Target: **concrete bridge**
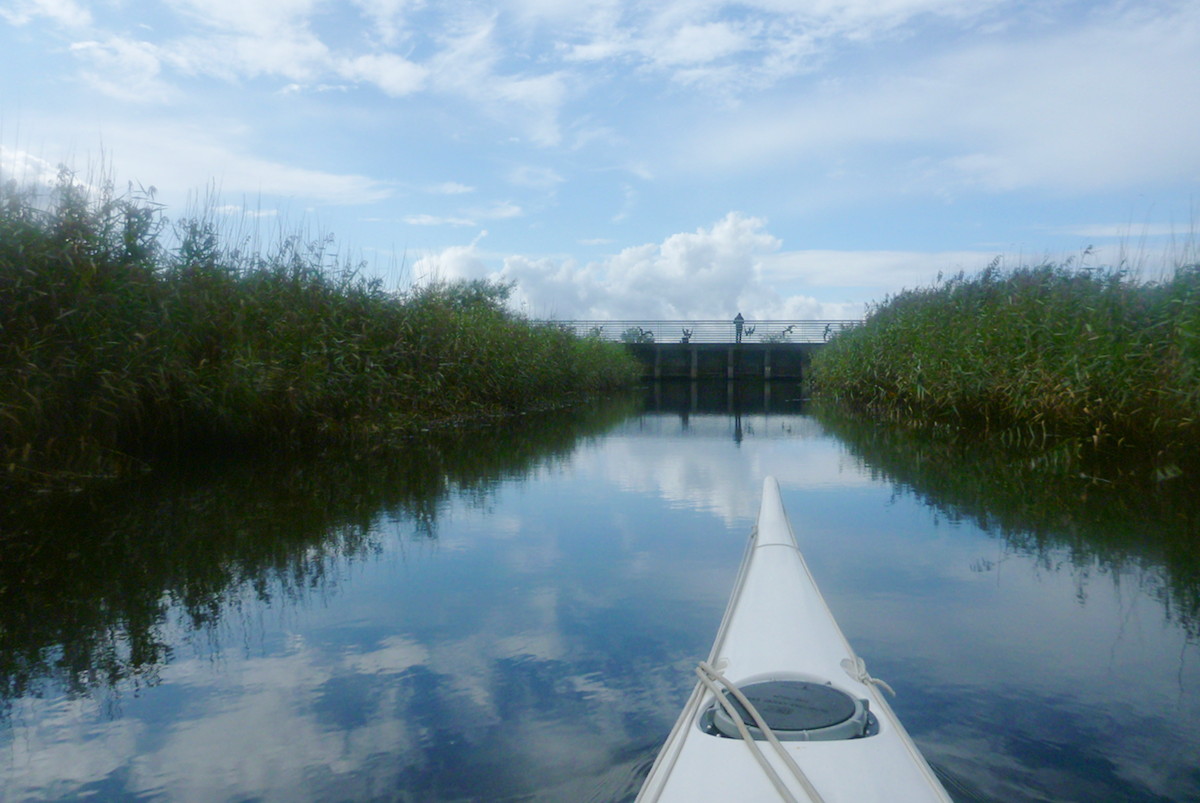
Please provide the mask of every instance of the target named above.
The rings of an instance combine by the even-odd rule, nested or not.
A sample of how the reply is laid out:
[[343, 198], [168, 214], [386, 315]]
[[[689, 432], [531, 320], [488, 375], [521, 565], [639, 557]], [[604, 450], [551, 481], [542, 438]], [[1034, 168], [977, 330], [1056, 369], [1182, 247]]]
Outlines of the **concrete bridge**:
[[860, 320], [748, 320], [739, 315], [732, 320], [618, 321], [560, 321], [555, 324], [572, 328], [579, 336], [592, 336], [623, 343], [643, 366], [643, 376], [648, 379], [801, 379], [813, 352], [821, 347], [833, 334], [860, 324]]

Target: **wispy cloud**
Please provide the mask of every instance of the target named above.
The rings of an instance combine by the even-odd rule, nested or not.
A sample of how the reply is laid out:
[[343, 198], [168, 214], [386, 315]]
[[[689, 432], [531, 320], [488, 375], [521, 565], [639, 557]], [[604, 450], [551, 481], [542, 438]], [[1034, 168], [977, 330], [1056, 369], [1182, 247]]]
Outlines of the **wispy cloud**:
[[104, 41], [84, 41], [71, 44], [70, 50], [83, 66], [81, 73], [84, 80], [101, 93], [122, 101], [134, 103], [160, 103], [172, 99], [176, 94], [173, 88], [161, 78], [161, 64], [158, 48], [144, 42], [115, 36]]
[[428, 192], [440, 195], [456, 195], [472, 193], [476, 191], [475, 187], [457, 182], [449, 181], [431, 185], [427, 189]]
[[1019, 38], [982, 38], [914, 63], [904, 71], [808, 87], [781, 104], [771, 93], [746, 104], [738, 115], [696, 132], [681, 147], [680, 170], [703, 164], [723, 170], [776, 169], [815, 160], [848, 159], [875, 174], [882, 159], [894, 173], [891, 182], [909, 189], [1004, 192], [1031, 187], [1080, 191], [1200, 175], [1200, 152], [1189, 133], [1200, 128], [1200, 108], [1177, 99], [1200, 96], [1200, 9], [1180, 5], [1165, 14], [1149, 18], [1131, 9], [1116, 25], [1111, 18], [1068, 30], [1037, 30]]
[[[279, 159], [256, 155], [247, 138], [246, 128], [213, 117], [197, 124], [181, 123], [156, 117], [146, 117], [137, 120], [110, 123], [102, 131], [106, 152], [133, 155], [132, 164], [122, 164], [122, 173], [133, 180], [154, 184], [166, 191], [161, 200], [169, 202], [173, 197], [186, 206], [186, 195], [196, 188], [215, 186], [224, 194], [254, 198], [270, 197], [272, 204], [295, 202], [341, 205], [377, 203], [393, 196], [394, 190], [391, 184], [360, 174], [319, 170], [295, 165]], [[53, 125], [52, 121], [41, 121], [41, 125]]]
[[[778, 0], [604, 0], [429, 3], [424, 0], [210, 0], [168, 0], [148, 15], [125, 3], [87, 4], [79, 0], [0, 0], [0, 47], [20, 51], [28, 76], [1, 75], [7, 130], [65, 162], [102, 152], [124, 175], [182, 194], [215, 183], [226, 193], [266, 199], [263, 207], [320, 209], [322, 222], [365, 249], [386, 250], [401, 222], [406, 247], [443, 249], [446, 235], [489, 224], [491, 253], [460, 246], [452, 263], [468, 270], [522, 277], [530, 304], [619, 315], [706, 309], [705, 302], [653, 273], [717, 294], [708, 308], [738, 302], [783, 311], [791, 301], [847, 304], [895, 290], [892, 280], [918, 284], [957, 261], [970, 270], [980, 242], [1033, 251], [1175, 235], [1162, 221], [1180, 219], [1179, 237], [1190, 236], [1188, 203], [1200, 179], [1200, 105], [1183, 101], [1200, 95], [1200, 5], [1176, 1], [1027, 4], [1018, 0], [853, 0], [795, 3]], [[700, 271], [701, 243], [733, 249], [710, 256], [716, 273]], [[584, 264], [569, 255], [611, 245], [613, 255]], [[9, 169], [45, 176], [56, 172], [8, 156]], [[838, 281], [874, 282], [879, 283], [843, 293]], [[1151, 224], [1099, 225], [1137, 218]]]
[[469, 214], [477, 218], [484, 219], [498, 220], [514, 218], [522, 216], [524, 212], [520, 206], [510, 201], [501, 201], [486, 207], [481, 207], [470, 210]]
[[221, 215], [241, 217], [253, 219], [273, 218], [279, 216], [279, 210], [274, 208], [264, 209], [255, 209], [242, 205], [222, 204], [215, 207], [213, 211]]
[[68, 28], [82, 28], [92, 24], [92, 16], [89, 10], [72, 0], [15, 0], [0, 7], [0, 17], [11, 24], [19, 26], [28, 24], [38, 18], [48, 19], [58, 25]]
[[523, 165], [514, 168], [508, 172], [508, 180], [511, 184], [522, 187], [546, 191], [552, 190], [564, 181], [564, 177], [552, 168], [527, 165]]
[[1179, 225], [1167, 223], [1125, 223], [1123, 224], [1088, 224], [1055, 228], [1054, 233], [1083, 237], [1091, 237], [1099, 239], [1133, 239], [1145, 237], [1172, 237], [1189, 236], [1195, 233], [1194, 225]]
[[442, 225], [461, 226], [472, 226], [476, 225], [475, 221], [470, 218], [438, 216], [427, 214], [416, 214], [403, 217], [403, 221], [407, 224], [419, 226], [438, 226]]
[[364, 55], [342, 62], [338, 72], [347, 79], [365, 81], [375, 85], [389, 96], [398, 97], [417, 92], [425, 86], [428, 74], [427, 69], [397, 55], [389, 53]]

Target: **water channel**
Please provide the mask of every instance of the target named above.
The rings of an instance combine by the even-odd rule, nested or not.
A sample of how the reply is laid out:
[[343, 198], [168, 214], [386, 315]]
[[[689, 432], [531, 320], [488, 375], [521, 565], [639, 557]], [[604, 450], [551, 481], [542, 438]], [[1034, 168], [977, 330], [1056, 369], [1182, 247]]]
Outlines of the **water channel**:
[[793, 385], [689, 385], [685, 382], [584, 411], [523, 418], [498, 429], [437, 434], [398, 450], [271, 460], [206, 458], [126, 487], [6, 513], [0, 532], [0, 794], [3, 800], [170, 800], [631, 801], [694, 682], [690, 667], [708, 653], [768, 474], [776, 475], [807, 562], [847, 636], [875, 674], [897, 689], [892, 705], [957, 801], [1179, 801], [1200, 799], [1200, 504], [1184, 479], [1127, 492], [1074, 475], [1028, 477], [989, 445], [942, 445], [867, 422], [819, 418], [804, 409]]

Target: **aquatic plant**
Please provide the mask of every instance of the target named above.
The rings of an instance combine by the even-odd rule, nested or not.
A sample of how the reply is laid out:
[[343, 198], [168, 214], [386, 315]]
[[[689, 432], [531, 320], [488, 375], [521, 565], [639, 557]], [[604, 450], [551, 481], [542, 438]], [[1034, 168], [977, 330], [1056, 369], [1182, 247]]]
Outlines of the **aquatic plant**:
[[332, 440], [377, 439], [444, 422], [559, 405], [586, 394], [636, 382], [637, 368], [618, 346], [529, 322], [504, 307], [511, 286], [486, 282], [436, 283], [391, 293], [363, 273], [366, 266], [340, 258], [330, 237], [285, 236], [269, 247], [257, 247], [252, 237], [224, 237], [209, 213], [171, 223], [149, 193], [116, 193], [111, 182], [90, 188], [65, 171], [53, 191], [45, 194], [10, 183], [0, 188], [0, 484], [83, 481], [128, 473], [160, 453], [205, 445], [221, 449], [265, 445], [310, 445]]
[[836, 334], [813, 360], [811, 376], [814, 395], [910, 421], [947, 421], [987, 430], [1024, 426], [1028, 431], [1071, 436], [1096, 445], [1139, 445], [1160, 452], [1165, 466], [1191, 453], [1200, 438], [1200, 265], [1181, 266], [1161, 282], [1138, 282], [1121, 270], [1079, 270], [1067, 265], [1047, 264], [1004, 272], [994, 265], [973, 278], [959, 275], [925, 288], [903, 291], [870, 309], [865, 325]]

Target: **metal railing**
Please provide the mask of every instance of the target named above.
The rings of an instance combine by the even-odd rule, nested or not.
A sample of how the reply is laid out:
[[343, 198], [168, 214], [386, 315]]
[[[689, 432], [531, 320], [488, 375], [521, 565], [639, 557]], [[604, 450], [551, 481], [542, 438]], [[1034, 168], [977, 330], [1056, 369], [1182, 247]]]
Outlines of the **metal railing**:
[[742, 321], [740, 340], [736, 322], [732, 320], [598, 320], [544, 321], [544, 323], [569, 329], [581, 337], [592, 336], [611, 341], [634, 343], [816, 343], [827, 341], [834, 333], [862, 324], [861, 320], [848, 319], [828, 320], [747, 320]]

